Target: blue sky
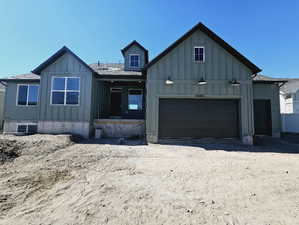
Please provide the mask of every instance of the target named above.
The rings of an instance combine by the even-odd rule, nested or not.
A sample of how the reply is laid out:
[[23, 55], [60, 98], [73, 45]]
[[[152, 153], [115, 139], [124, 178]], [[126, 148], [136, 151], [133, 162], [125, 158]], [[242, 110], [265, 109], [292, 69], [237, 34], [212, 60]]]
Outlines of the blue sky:
[[202, 22], [263, 70], [263, 74], [279, 77], [299, 77], [299, 1], [293, 0], [284, 1], [280, 0], [274, 1], [253, 0], [249, 1], [231, 0], [222, 1], [216, 0], [116, 0], [42, 0], [0, 0], [0, 33], [1, 37], [0, 48], [0, 77], [29, 72], [49, 57], [65, 44], [87, 63], [100, 62], [117, 62], [122, 61], [120, 49], [133, 40], [137, 40], [149, 50], [150, 58], [153, 58], [198, 22]]

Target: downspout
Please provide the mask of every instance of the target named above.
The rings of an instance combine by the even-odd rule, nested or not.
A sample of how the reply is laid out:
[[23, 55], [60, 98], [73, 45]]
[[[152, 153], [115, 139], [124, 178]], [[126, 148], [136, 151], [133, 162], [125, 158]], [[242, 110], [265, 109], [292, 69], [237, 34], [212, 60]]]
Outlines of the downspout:
[[144, 86], [144, 92], [145, 96], [144, 97], [145, 101], [144, 108], [144, 136], [145, 144], [148, 144], [147, 139], [146, 127], [147, 123], [146, 124], [147, 119], [146, 121], [147, 109], [147, 73], [146, 64], [145, 66], [142, 70], [142, 75], [143, 73], [145, 77]]

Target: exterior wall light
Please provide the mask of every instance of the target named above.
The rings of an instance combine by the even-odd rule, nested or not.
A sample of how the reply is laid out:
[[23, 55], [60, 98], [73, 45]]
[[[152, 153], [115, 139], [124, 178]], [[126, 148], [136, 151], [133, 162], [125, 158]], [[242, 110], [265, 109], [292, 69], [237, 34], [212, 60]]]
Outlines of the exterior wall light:
[[199, 85], [203, 85], [207, 84], [207, 80], [206, 82], [202, 77], [198, 82]]
[[165, 84], [169, 85], [173, 84], [173, 80], [169, 77], [168, 78], [165, 82]]
[[230, 82], [232, 86], [240, 86], [240, 83], [235, 79]]

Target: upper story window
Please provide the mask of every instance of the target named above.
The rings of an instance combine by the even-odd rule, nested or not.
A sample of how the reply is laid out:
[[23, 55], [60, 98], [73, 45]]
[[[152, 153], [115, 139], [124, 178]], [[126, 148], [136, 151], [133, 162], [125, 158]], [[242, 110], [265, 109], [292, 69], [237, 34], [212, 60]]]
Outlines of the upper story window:
[[130, 67], [133, 68], [139, 68], [140, 66], [140, 55], [138, 54], [131, 54], [129, 55], [130, 61]]
[[38, 95], [39, 85], [33, 84], [22, 84], [18, 85], [18, 86], [17, 105], [22, 106], [28, 106], [37, 105], [38, 99]]
[[128, 95], [128, 109], [131, 110], [137, 110], [141, 111], [142, 109], [142, 103], [143, 95], [142, 90], [138, 90], [138, 89], [136, 90], [130, 89]]
[[204, 62], [205, 60], [205, 48], [203, 47], [194, 47], [194, 61], [197, 62]]
[[78, 77], [53, 77], [52, 83], [51, 96], [51, 104], [54, 105], [79, 105], [80, 85], [80, 78]]

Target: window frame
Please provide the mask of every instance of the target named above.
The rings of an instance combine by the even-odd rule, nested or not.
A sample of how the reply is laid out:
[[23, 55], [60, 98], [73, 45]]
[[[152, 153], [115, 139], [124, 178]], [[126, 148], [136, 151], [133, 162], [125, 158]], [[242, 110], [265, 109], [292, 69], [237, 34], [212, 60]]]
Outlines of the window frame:
[[[141, 63], [140, 60], [141, 62], [141, 58], [140, 54], [129, 54], [129, 67], [132, 68], [140, 68]], [[138, 56], [138, 66], [134, 67], [136, 66], [131, 66], [131, 56]]]
[[[205, 57], [206, 59], [205, 52], [205, 47], [203, 46], [194, 46], [193, 51], [193, 59], [195, 63], [205, 63]], [[198, 60], [196, 60], [195, 53], [195, 49], [199, 49], [202, 48], [203, 50], [203, 60], [202, 61]]]
[[17, 123], [16, 129], [16, 133], [23, 133], [23, 132], [18, 132], [19, 125], [20, 126], [24, 126], [25, 124], [26, 128], [26, 132], [24, 132], [24, 133], [28, 134], [28, 129], [29, 125], [33, 125], [37, 126], [37, 131], [38, 129], [38, 123]]
[[[127, 108], [128, 106], [128, 111], [133, 111], [137, 112], [135, 111], [142, 112], [143, 110], [143, 93], [144, 95], [143, 91], [144, 93], [143, 89], [137, 88], [131, 88], [129, 89], [128, 90], [128, 101]], [[130, 91], [141, 91], [142, 100], [141, 109], [129, 109], [129, 99]]]
[[[50, 105], [53, 106], [63, 106], [76, 107], [80, 106], [80, 102], [81, 88], [81, 77], [77, 76], [52, 76], [51, 82]], [[67, 79], [69, 79], [70, 78], [78, 78], [79, 80], [79, 86], [78, 90], [67, 90]], [[78, 104], [66, 104], [66, 102], [67, 94], [65, 94], [69, 92], [78, 92]], [[62, 104], [54, 104], [52, 103], [53, 97], [53, 92], [60, 92], [64, 93], [64, 103]], [[53, 89], [54, 79], [57, 78], [63, 78], [65, 79], [64, 90], [55, 90]]]
[[[17, 84], [16, 102], [16, 106], [21, 107], [36, 107], [39, 103], [39, 98], [40, 84], [29, 84], [24, 83], [22, 84]], [[29, 86], [37, 86], [38, 88], [37, 97], [37, 101], [35, 105], [30, 105], [28, 104], [29, 96]], [[19, 105], [18, 102], [19, 94], [19, 90], [20, 86], [27, 86], [27, 92], [26, 105]]]

